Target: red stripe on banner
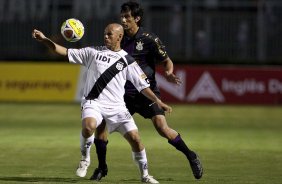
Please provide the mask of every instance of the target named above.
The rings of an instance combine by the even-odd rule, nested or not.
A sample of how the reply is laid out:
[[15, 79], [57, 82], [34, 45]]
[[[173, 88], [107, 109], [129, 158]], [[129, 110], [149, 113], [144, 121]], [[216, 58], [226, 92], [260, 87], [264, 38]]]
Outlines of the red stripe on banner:
[[167, 102], [174, 103], [205, 103], [228, 104], [282, 104], [282, 68], [280, 67], [228, 67], [191, 66], [183, 65], [175, 65], [175, 74], [182, 79], [183, 84], [180, 86], [167, 82], [163, 76], [162, 68], [158, 66], [156, 75], [163, 99]]

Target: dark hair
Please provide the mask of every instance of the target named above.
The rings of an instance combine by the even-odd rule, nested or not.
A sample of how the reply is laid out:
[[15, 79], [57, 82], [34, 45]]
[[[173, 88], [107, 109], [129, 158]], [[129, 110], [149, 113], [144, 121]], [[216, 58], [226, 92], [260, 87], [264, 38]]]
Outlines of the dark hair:
[[139, 16], [140, 18], [140, 19], [137, 23], [138, 26], [141, 26], [142, 25], [143, 17], [143, 13], [144, 13], [142, 8], [139, 3], [138, 3], [134, 1], [129, 1], [121, 5], [121, 13], [123, 13], [131, 11], [131, 15], [135, 18]]

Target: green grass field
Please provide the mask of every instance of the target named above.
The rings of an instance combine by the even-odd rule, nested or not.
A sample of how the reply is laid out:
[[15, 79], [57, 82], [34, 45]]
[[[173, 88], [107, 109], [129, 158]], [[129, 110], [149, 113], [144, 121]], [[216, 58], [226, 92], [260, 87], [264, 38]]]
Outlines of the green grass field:
[[[198, 181], [193, 178], [191, 170], [184, 156], [168, 144], [166, 140], [158, 136], [149, 120], [145, 120], [138, 116], [134, 116], [139, 127], [142, 140], [146, 148], [149, 164], [150, 174], [163, 183], [178, 184], [182, 183], [229, 184], [282, 184], [282, 106], [218, 106], [174, 105], [173, 113], [167, 118], [171, 127], [178, 131], [193, 150], [197, 151], [201, 158], [204, 166], [204, 177]], [[92, 147], [92, 163], [86, 178], [79, 178], [74, 175], [80, 156], [79, 145], [80, 123], [80, 104], [40, 104], [0, 103], [0, 183], [96, 183], [88, 179], [97, 165], [96, 159], [95, 146]], [[107, 177], [103, 179], [100, 183], [119, 184], [140, 183], [138, 170], [131, 158], [131, 153], [129, 145], [118, 133], [110, 134], [108, 149], [108, 160], [109, 172]]]

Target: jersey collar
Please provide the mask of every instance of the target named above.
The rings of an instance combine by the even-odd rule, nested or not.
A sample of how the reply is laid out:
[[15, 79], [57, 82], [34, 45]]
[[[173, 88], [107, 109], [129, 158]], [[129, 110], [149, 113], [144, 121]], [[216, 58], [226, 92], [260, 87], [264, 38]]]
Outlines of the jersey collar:
[[139, 28], [136, 34], [132, 37], [129, 37], [125, 32], [125, 36], [127, 37], [127, 39], [131, 40], [129, 39], [133, 39], [140, 38], [144, 32], [144, 28], [143, 27], [139, 27]]

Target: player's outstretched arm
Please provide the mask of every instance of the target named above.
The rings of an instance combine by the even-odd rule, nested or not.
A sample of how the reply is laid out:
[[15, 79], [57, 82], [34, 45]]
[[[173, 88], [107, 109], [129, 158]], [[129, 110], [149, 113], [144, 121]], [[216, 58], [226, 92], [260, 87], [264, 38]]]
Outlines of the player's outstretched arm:
[[43, 43], [44, 44], [50, 49], [56, 53], [63, 56], [67, 56], [67, 48], [66, 48], [62, 46], [57, 44], [45, 36], [41, 31], [34, 29], [32, 32], [32, 38], [36, 39], [38, 41]]
[[172, 83], [178, 84], [178, 85], [182, 84], [182, 82], [180, 78], [176, 76], [173, 72], [173, 63], [169, 57], [167, 58], [163, 61], [163, 62], [165, 73], [165, 77], [167, 80], [168, 81]]
[[172, 112], [172, 108], [166, 104], [164, 103], [156, 96], [152, 90], [149, 87], [144, 89], [140, 92], [144, 95], [151, 100], [159, 105], [165, 112], [170, 113]]

